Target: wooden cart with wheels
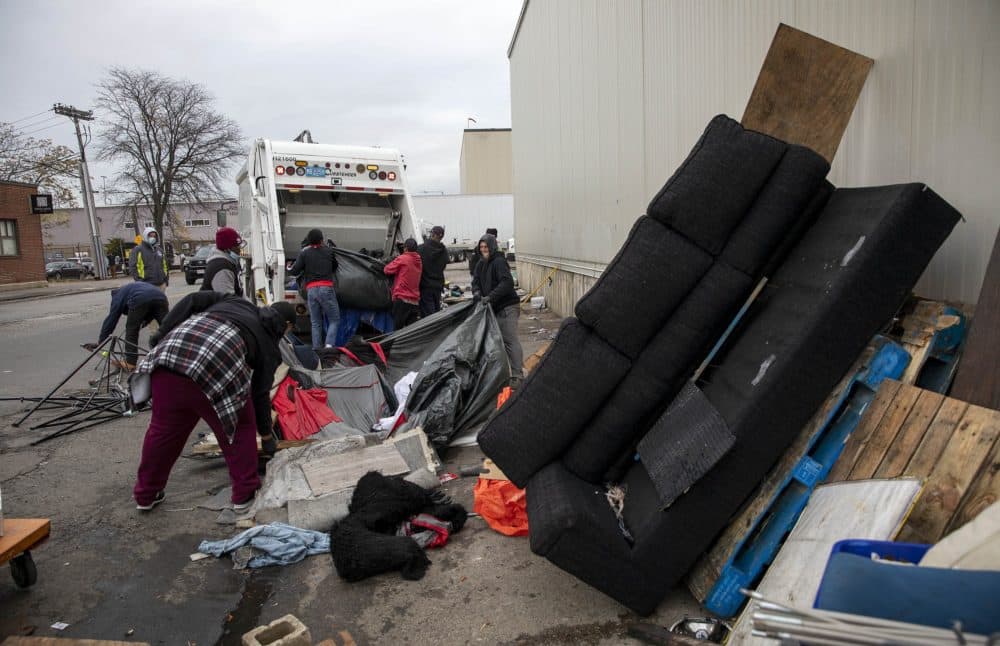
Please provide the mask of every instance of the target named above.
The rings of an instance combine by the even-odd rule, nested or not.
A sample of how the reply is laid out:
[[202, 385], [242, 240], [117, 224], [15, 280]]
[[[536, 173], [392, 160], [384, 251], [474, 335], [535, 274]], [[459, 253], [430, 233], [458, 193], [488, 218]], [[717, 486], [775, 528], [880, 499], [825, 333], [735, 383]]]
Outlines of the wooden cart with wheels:
[[30, 550], [36, 547], [46, 539], [50, 532], [50, 521], [46, 519], [18, 519], [4, 518], [3, 523], [3, 534], [0, 538], [0, 565], [9, 561], [11, 574], [17, 587], [25, 588], [29, 587], [37, 581], [37, 571]]

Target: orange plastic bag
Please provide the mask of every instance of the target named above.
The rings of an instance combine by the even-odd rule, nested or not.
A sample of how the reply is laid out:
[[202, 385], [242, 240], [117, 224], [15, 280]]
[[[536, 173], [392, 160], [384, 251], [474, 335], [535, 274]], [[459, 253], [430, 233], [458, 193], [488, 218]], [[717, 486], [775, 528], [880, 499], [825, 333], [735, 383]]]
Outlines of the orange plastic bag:
[[509, 536], [528, 536], [528, 522], [526, 507], [525, 490], [517, 487], [508, 480], [499, 480], [479, 478], [474, 487], [474, 511], [480, 515], [492, 529]]

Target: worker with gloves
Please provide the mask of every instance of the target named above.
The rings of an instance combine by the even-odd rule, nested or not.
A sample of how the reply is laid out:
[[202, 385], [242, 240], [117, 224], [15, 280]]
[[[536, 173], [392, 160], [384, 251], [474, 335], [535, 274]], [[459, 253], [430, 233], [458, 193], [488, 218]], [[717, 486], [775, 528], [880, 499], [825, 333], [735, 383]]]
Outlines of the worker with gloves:
[[148, 226], [144, 231], [142, 240], [131, 252], [129, 263], [130, 272], [134, 280], [148, 283], [165, 290], [169, 283], [169, 278], [167, 262], [161, 247], [158, 234], [154, 228]]
[[234, 509], [240, 514], [249, 508], [259, 487], [257, 435], [261, 436], [264, 455], [273, 455], [277, 444], [272, 428], [270, 391], [276, 370], [281, 362], [278, 342], [294, 325], [295, 311], [291, 304], [282, 301], [261, 309], [241, 297], [210, 291], [199, 291], [185, 297], [169, 312], [160, 329], [151, 339], [152, 350], [137, 364], [136, 375], [149, 375], [149, 389], [152, 395], [152, 417], [145, 436], [133, 494], [139, 510], [148, 511], [165, 498], [164, 490], [172, 467], [180, 455], [191, 432], [199, 420], [204, 420], [216, 435], [230, 474]]
[[97, 344], [85, 344], [84, 348], [92, 350], [112, 334], [121, 316], [126, 314], [125, 343], [125, 363], [121, 367], [130, 371], [135, 368], [139, 348], [138, 343], [140, 329], [154, 320], [162, 324], [169, 308], [168, 301], [165, 295], [159, 288], [144, 282], [133, 282], [111, 291], [112, 298], [109, 312], [102, 325]]
[[215, 234], [215, 247], [209, 255], [207, 259], [201, 290], [217, 292], [242, 296], [244, 292], [239, 280], [241, 259], [239, 251], [243, 244], [242, 238], [235, 229], [228, 227], [221, 227]]
[[519, 387], [523, 378], [523, 353], [518, 337], [517, 329], [520, 312], [520, 301], [515, 291], [512, 274], [504, 254], [500, 252], [494, 235], [486, 234], [480, 238], [478, 245], [479, 259], [475, 266], [472, 284], [474, 299], [489, 304], [496, 317], [501, 332], [511, 371], [511, 387], [515, 389]]
[[383, 268], [385, 275], [395, 276], [391, 294], [394, 329], [399, 330], [418, 320], [420, 316], [420, 283], [422, 271], [422, 262], [421, 257], [417, 251], [418, 246], [414, 238], [407, 238], [403, 245], [403, 252]]

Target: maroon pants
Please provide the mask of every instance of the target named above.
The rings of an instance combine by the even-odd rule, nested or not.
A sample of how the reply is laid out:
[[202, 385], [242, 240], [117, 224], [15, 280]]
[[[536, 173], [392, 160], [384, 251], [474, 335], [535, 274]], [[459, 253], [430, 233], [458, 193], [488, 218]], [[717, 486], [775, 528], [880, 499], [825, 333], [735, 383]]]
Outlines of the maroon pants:
[[200, 419], [204, 419], [216, 436], [228, 467], [232, 484], [232, 502], [241, 504], [251, 498], [260, 485], [257, 469], [258, 461], [256, 420], [252, 403], [249, 399], [239, 415], [233, 443], [229, 443], [210, 401], [197, 384], [188, 377], [163, 369], [157, 369], [151, 374], [152, 397], [152, 418], [145, 437], [133, 496], [138, 504], [150, 504], [157, 493], [165, 488], [171, 469], [181, 454], [192, 430]]

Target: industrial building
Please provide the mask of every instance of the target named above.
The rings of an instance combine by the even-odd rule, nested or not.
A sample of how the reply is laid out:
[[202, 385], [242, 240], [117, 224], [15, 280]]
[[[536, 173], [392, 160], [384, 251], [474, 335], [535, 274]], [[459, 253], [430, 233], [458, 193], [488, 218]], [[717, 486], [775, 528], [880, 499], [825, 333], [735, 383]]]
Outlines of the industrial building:
[[464, 129], [460, 157], [460, 186], [462, 194], [511, 194], [511, 128], [503, 129]]
[[777, 26], [782, 22], [875, 60], [828, 177], [838, 188], [924, 181], [965, 215], [915, 288], [922, 297], [975, 303], [1000, 221], [1000, 184], [995, 177], [1000, 165], [1000, 40], [1000, 3], [984, 0], [955, 3], [910, 0], [818, 3], [807, 0], [762, 0], [750, 3], [646, 0], [547, 0], [526, 0], [510, 44], [513, 187], [520, 284], [535, 286], [555, 267], [559, 269], [542, 291], [555, 311], [567, 315], [618, 250], [639, 214], [687, 155], [712, 117], [721, 112], [740, 119]]

